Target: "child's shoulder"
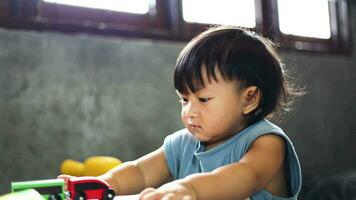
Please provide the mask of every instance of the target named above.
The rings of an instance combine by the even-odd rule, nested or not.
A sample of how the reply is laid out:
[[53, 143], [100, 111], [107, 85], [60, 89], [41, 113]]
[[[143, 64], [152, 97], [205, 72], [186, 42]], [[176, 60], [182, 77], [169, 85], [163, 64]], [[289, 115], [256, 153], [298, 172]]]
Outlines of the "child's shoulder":
[[280, 127], [266, 119], [263, 119], [247, 127], [235, 136], [234, 135], [234, 140], [239, 141], [240, 144], [243, 141], [248, 146], [254, 142], [256, 140], [262, 136], [269, 134], [273, 134], [278, 136], [288, 141], [290, 141], [288, 137], [285, 133]]
[[270, 133], [280, 135], [285, 135], [284, 131], [277, 125], [270, 121], [266, 119], [264, 119], [257, 122], [246, 128], [246, 129], [250, 129], [248, 130], [250, 133], [252, 132], [256, 134], [265, 134]]

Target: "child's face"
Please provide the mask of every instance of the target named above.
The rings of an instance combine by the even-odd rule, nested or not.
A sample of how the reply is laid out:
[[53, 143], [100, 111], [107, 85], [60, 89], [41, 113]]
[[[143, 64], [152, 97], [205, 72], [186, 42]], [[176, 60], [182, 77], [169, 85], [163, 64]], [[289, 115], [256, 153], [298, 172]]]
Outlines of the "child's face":
[[182, 106], [181, 117], [186, 128], [199, 140], [205, 142], [207, 147], [212, 147], [220, 142], [236, 133], [244, 127], [242, 120], [243, 98], [238, 89], [236, 81], [230, 81], [224, 80], [219, 72], [216, 73], [217, 77], [217, 82], [212, 77], [209, 84], [207, 77], [206, 71], [202, 70], [205, 87], [195, 93], [190, 93], [186, 95], [177, 92]]

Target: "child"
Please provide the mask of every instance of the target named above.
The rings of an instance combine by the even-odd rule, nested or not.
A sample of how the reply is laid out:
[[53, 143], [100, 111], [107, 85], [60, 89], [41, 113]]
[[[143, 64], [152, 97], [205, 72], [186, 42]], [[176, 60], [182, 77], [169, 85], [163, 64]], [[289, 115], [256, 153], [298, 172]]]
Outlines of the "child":
[[174, 83], [182, 107], [181, 116], [185, 128], [166, 137], [162, 147], [155, 151], [134, 161], [125, 163], [99, 177], [109, 183], [119, 195], [127, 194], [140, 193], [140, 200], [154, 200], [158, 199], [167, 200], [230, 200], [243, 199], [249, 197], [254, 200], [271, 199], [297, 199], [301, 184], [301, 169], [295, 150], [289, 138], [280, 128], [264, 118], [280, 107], [286, 106], [287, 96], [292, 93], [285, 79], [281, 63], [269, 41], [251, 32], [233, 27], [221, 26], [207, 30], [193, 39], [183, 50], [178, 57], [174, 74]]

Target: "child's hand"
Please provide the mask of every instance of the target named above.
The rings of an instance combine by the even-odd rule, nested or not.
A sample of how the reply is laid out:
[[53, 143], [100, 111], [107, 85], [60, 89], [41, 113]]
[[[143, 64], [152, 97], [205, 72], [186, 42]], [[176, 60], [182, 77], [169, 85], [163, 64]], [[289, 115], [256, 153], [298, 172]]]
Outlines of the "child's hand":
[[60, 178], [64, 180], [65, 184], [64, 189], [67, 190], [68, 189], [67, 186], [68, 180], [73, 177], [74, 177], [74, 176], [62, 174], [62, 175], [57, 176], [57, 178]]
[[141, 192], [140, 195], [139, 200], [197, 200], [196, 194], [195, 193], [193, 189], [184, 184], [176, 182], [173, 182], [166, 184], [157, 189], [152, 188], [148, 188]]

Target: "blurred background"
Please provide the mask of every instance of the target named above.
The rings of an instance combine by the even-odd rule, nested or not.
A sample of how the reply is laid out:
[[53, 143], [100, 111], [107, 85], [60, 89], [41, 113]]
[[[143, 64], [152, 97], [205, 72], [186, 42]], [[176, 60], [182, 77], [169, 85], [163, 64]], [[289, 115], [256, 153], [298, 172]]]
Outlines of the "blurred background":
[[293, 140], [302, 165], [303, 183], [301, 199], [351, 199], [356, 197], [356, 105], [356, 55], [354, 50], [356, 38], [356, 3], [352, 0], [273, 0], [269, 1], [257, 0], [208, 0], [135, 0], [78, 1], [70, 0], [0, 0], [0, 194], [10, 192], [10, 182], [54, 178], [60, 173], [59, 169], [62, 161], [68, 158], [81, 161], [91, 156], [112, 156], [125, 161], [137, 158], [161, 146], [165, 136], [183, 127], [180, 121], [180, 109], [172, 81], [173, 69], [178, 53], [192, 37], [214, 24], [231, 24], [254, 30], [280, 44], [279, 52], [291, 75], [299, 85], [304, 86], [308, 93], [295, 104], [294, 109], [280, 124]]

